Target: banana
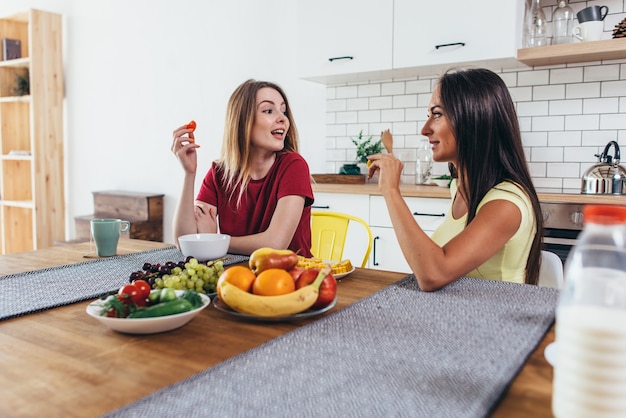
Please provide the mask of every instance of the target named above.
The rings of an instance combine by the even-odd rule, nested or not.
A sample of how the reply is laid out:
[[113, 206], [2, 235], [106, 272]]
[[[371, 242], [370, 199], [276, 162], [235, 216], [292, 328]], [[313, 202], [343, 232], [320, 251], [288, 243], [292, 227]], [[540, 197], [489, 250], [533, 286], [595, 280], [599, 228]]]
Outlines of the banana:
[[227, 282], [222, 283], [220, 294], [222, 301], [235, 311], [242, 313], [263, 317], [267, 317], [288, 316], [302, 312], [310, 308], [317, 300], [321, 283], [330, 271], [330, 267], [322, 268], [314, 282], [293, 292], [277, 296], [262, 296], [253, 294], [245, 291]]

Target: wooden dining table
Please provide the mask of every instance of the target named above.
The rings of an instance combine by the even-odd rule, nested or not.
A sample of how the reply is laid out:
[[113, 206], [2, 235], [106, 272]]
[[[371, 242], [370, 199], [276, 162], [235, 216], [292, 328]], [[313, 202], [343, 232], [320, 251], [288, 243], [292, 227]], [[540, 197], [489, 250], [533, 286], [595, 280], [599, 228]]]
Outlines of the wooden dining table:
[[[271, 323], [251, 322], [232, 317], [210, 306], [186, 325], [170, 332], [148, 335], [129, 335], [112, 331], [85, 313], [90, 300], [0, 321], [0, 416], [13, 417], [53, 416], [64, 417], [98, 417], [215, 365], [227, 359], [295, 329], [319, 317], [307, 318], [293, 322]], [[491, 415], [495, 417], [551, 417], [552, 371], [543, 354], [546, 346], [555, 339], [552, 327], [532, 354]], [[36, 251], [0, 256], [0, 275], [4, 275], [81, 262], [93, 257], [93, 247], [87, 242], [61, 245]], [[329, 315], [404, 278], [405, 273], [358, 268], [338, 283], [338, 304], [324, 315]], [[126, 254], [171, 246], [164, 243], [121, 238], [117, 254]], [[84, 280], [98, 280], [98, 277], [85, 277]]]

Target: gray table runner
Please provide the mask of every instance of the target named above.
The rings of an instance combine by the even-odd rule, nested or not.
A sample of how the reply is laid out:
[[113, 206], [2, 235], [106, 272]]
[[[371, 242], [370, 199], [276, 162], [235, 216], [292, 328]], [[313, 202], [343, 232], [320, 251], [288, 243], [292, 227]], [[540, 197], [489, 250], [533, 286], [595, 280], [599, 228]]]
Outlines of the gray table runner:
[[[175, 247], [150, 250], [130, 254], [85, 261], [74, 264], [53, 267], [21, 273], [0, 276], [0, 320], [7, 319], [86, 300], [97, 298], [102, 295], [120, 288], [123, 284], [127, 283], [131, 272], [141, 270], [145, 262], [162, 264], [168, 261], [178, 262], [185, 259], [181, 252]], [[234, 264], [250, 259], [246, 256], [234, 255], [228, 255], [224, 261], [224, 265]]]
[[439, 291], [430, 293], [420, 292], [412, 275], [359, 302], [279, 337], [111, 413], [107, 417], [452, 417], [481, 417], [491, 412], [553, 322], [558, 293], [555, 289], [485, 280], [463, 278]]

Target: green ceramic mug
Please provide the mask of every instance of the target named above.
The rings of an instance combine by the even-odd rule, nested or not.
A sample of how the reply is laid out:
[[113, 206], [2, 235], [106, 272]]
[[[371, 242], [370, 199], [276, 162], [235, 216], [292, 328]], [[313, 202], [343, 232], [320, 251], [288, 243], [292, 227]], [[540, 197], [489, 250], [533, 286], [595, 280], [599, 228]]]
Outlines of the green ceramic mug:
[[130, 222], [119, 219], [93, 219], [91, 222], [91, 231], [93, 239], [95, 243], [98, 256], [107, 257], [116, 255], [119, 238], [122, 232], [128, 231], [130, 228]]

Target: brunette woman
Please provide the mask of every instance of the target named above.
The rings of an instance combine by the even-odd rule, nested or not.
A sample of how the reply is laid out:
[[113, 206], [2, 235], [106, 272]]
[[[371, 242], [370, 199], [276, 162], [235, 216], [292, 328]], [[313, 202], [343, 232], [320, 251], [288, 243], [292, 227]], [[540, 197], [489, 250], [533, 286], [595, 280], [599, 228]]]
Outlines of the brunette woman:
[[429, 291], [436, 290], [463, 276], [532, 284], [537, 284], [541, 257], [542, 237], [542, 217], [539, 203], [525, 159], [517, 115], [507, 87], [498, 75], [486, 69], [470, 69], [448, 72], [441, 77], [433, 92], [428, 109], [428, 118], [421, 133], [429, 139], [435, 160], [448, 162], [453, 179], [450, 187], [452, 204], [442, 224], [430, 238], [418, 225], [402, 197], [399, 187], [403, 163], [392, 155], [380, 154], [370, 157], [372, 163], [368, 175], [379, 172], [379, 187], [384, 197], [400, 247], [422, 290]]

